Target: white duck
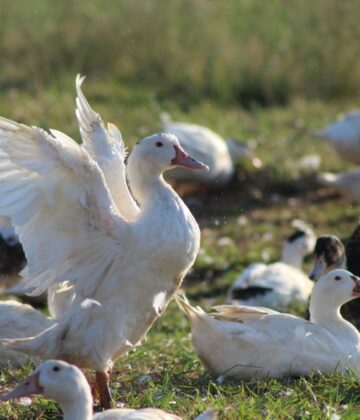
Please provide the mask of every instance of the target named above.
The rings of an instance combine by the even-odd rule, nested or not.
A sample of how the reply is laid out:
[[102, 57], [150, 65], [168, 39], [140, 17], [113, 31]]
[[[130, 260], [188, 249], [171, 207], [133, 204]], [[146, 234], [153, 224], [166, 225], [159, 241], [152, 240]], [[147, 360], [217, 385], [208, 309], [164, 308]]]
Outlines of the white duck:
[[340, 316], [340, 306], [360, 295], [360, 279], [344, 269], [336, 269], [321, 277], [314, 287], [310, 302], [310, 310], [311, 322], [295, 316], [259, 307], [233, 306], [216, 306], [211, 313], [207, 314], [199, 308], [194, 308], [184, 299], [177, 297], [178, 304], [190, 319], [192, 330], [192, 342], [205, 366], [217, 375], [232, 376], [245, 379], [257, 377], [281, 377], [314, 373], [331, 374], [335, 372], [345, 372], [347, 368], [360, 370], [360, 335], [354, 326]]
[[292, 302], [307, 302], [314, 284], [301, 270], [304, 257], [313, 251], [315, 245], [316, 237], [314, 233], [310, 227], [301, 221], [294, 221], [293, 226], [297, 227], [296, 231], [287, 239], [283, 246], [281, 261], [269, 264], [259, 263], [254, 263], [247, 267], [235, 281], [229, 290], [227, 296], [227, 302], [234, 304], [257, 306], [263, 306], [278, 309], [288, 305]]
[[327, 172], [323, 172], [318, 174], [318, 181], [321, 185], [334, 188], [343, 194], [349, 196], [353, 200], [360, 203], [360, 168], [352, 170], [336, 174], [331, 173]]
[[162, 133], [145, 138], [135, 146], [128, 160], [127, 173], [131, 183], [132, 196], [128, 189], [125, 177], [125, 151], [119, 130], [111, 124], [106, 129], [99, 115], [92, 110], [80, 90], [81, 79], [77, 78], [78, 94], [77, 109], [84, 145], [80, 146], [68, 136], [56, 130], [47, 131], [0, 118], [0, 214], [11, 217], [27, 255], [28, 263], [23, 275], [32, 293], [40, 293], [60, 282], [69, 281], [72, 285], [74, 298], [65, 314], [53, 326], [35, 337], [7, 341], [9, 348], [38, 356], [44, 359], [57, 358], [64, 359], [80, 366], [89, 366], [96, 371], [96, 383], [102, 404], [109, 407], [111, 398], [108, 388], [108, 371], [114, 361], [143, 339], [155, 320], [164, 311], [195, 259], [200, 245], [200, 230], [189, 210], [171, 187], [163, 180], [162, 172], [180, 165], [191, 169], [207, 169], [206, 165], [194, 160], [182, 149], [176, 136]]
[[[168, 413], [160, 409], [153, 408], [135, 409], [112, 409], [99, 413], [93, 415], [93, 404], [90, 386], [81, 370], [75, 366], [59, 360], [49, 360], [40, 365], [28, 378], [13, 390], [4, 394], [0, 395], [1, 400], [6, 401], [15, 398], [38, 394], [57, 401], [61, 406], [64, 416], [64, 420], [89, 420], [93, 419], [126, 420], [182, 420], [179, 416]], [[216, 419], [216, 413], [212, 410], [208, 410], [195, 419], [197, 420], [207, 420]]]
[[351, 111], [346, 114], [337, 121], [315, 134], [320, 138], [327, 138], [334, 149], [343, 159], [356, 164], [360, 164], [360, 111]]
[[[30, 335], [35, 335], [54, 324], [53, 321], [45, 316], [40, 312], [36, 310], [31, 306], [27, 304], [24, 304], [11, 300], [0, 302], [0, 338], [12, 338], [27, 337]], [[19, 367], [25, 364], [28, 359], [27, 356], [19, 352], [4, 348], [0, 348], [0, 368], [10, 367]]]
[[230, 180], [234, 173], [234, 164], [242, 159], [246, 157], [251, 159], [252, 163], [255, 167], [261, 167], [261, 162], [258, 158], [254, 156], [254, 148], [249, 142], [248, 144], [230, 139], [225, 140], [218, 134], [206, 127], [195, 124], [182, 122], [173, 122], [168, 115], [163, 113], [162, 118], [164, 130], [177, 136], [182, 146], [186, 150], [195, 158], [207, 164], [210, 168], [208, 172], [204, 172], [190, 173], [180, 168], [173, 171], [167, 175], [168, 178], [180, 181], [195, 181], [210, 184], [214, 187], [219, 187], [224, 185]]

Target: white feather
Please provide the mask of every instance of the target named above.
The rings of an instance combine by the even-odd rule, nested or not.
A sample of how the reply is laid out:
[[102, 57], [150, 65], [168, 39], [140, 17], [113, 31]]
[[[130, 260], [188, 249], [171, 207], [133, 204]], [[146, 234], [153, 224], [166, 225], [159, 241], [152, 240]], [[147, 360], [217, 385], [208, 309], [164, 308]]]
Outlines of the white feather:
[[125, 174], [125, 165], [126, 151], [120, 131], [114, 124], [108, 123], [108, 128], [107, 130], [99, 114], [92, 110], [81, 88], [84, 78], [78, 75], [76, 79], [76, 89], [77, 93], [76, 106], [76, 115], [78, 120], [81, 136], [83, 140], [83, 146], [91, 156], [99, 165], [103, 172], [109, 189], [113, 199], [118, 209], [126, 218], [130, 220], [136, 217], [139, 213], [139, 208], [130, 193], [127, 184]]

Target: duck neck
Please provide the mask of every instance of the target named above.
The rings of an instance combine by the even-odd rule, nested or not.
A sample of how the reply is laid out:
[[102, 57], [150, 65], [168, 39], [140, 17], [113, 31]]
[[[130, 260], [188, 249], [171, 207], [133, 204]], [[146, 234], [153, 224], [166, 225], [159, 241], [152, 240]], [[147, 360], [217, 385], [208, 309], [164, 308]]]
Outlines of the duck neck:
[[342, 317], [340, 313], [340, 305], [336, 304], [334, 305], [330, 302], [326, 301], [326, 305], [324, 302], [320, 302], [316, 295], [314, 295], [314, 289], [310, 301], [309, 309], [310, 315], [310, 320], [314, 323], [320, 325], [327, 326], [330, 324], [337, 324], [341, 323], [346, 322]]
[[152, 204], [161, 203], [164, 205], [164, 201], [170, 197], [174, 197], [175, 195], [173, 189], [164, 180], [162, 174], [156, 175], [143, 173], [140, 167], [138, 171], [131, 171], [131, 176], [129, 176], [129, 182], [132, 193], [142, 210], [142, 211], [146, 211]]
[[325, 302], [323, 296], [318, 295], [316, 287], [314, 287], [310, 301], [309, 311], [310, 313], [310, 321], [327, 329], [333, 332], [337, 335], [342, 336], [353, 341], [359, 342], [359, 334], [355, 327], [341, 316], [340, 309], [344, 302], [340, 304], [335, 298], [331, 299], [330, 295]]
[[304, 256], [300, 253], [298, 251], [292, 244], [287, 243], [283, 246], [282, 255], [282, 262], [283, 262], [296, 268], [301, 269], [302, 267], [303, 260]]
[[62, 402], [61, 406], [63, 413], [63, 420], [91, 420], [93, 417], [93, 412], [91, 392], [90, 388], [80, 394], [74, 395], [74, 399], [70, 401]]

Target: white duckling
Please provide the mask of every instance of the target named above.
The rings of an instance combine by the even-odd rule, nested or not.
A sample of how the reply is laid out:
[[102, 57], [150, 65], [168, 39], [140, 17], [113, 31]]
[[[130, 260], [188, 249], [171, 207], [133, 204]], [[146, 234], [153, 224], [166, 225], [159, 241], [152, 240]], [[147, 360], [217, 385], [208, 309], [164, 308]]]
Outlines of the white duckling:
[[[54, 324], [53, 321], [29, 305], [20, 303], [12, 300], [0, 302], [0, 338], [14, 338], [27, 337], [30, 335], [35, 335]], [[19, 367], [25, 364], [28, 360], [28, 356], [19, 352], [4, 348], [0, 348], [0, 368], [13, 367]]]
[[327, 139], [335, 151], [344, 159], [358, 165], [360, 164], [360, 111], [351, 111], [343, 116], [337, 121], [331, 124], [316, 134], [317, 137]]
[[168, 174], [168, 178], [180, 181], [195, 181], [205, 183], [213, 186], [214, 188], [222, 186], [230, 181], [234, 173], [234, 164], [245, 158], [251, 159], [253, 165], [257, 168], [262, 166], [260, 159], [254, 156], [254, 145], [250, 143], [239, 142], [232, 139], [225, 140], [218, 134], [206, 127], [195, 124], [182, 122], [173, 122], [167, 114], [163, 113], [162, 118], [164, 130], [177, 136], [182, 146], [186, 150], [195, 158], [208, 165], [210, 169], [206, 172], [189, 173], [179, 168]]
[[293, 302], [307, 302], [313, 287], [313, 283], [301, 270], [304, 257], [313, 251], [316, 239], [316, 237], [312, 229], [302, 221], [297, 221], [292, 224], [298, 228], [295, 231], [286, 241], [283, 246], [281, 261], [269, 264], [259, 263], [254, 263], [247, 267], [235, 281], [229, 290], [227, 296], [227, 302], [234, 304], [257, 306], [263, 306], [275, 309], [283, 308]]
[[8, 341], [8, 347], [46, 359], [55, 358], [64, 359], [80, 366], [88, 366], [96, 370], [96, 383], [102, 404], [109, 408], [111, 398], [108, 388], [109, 377], [107, 373], [114, 361], [143, 339], [153, 323], [165, 309], [194, 261], [200, 246], [200, 230], [191, 213], [177, 194], [163, 179], [162, 173], [177, 166], [200, 170], [208, 168], [189, 156], [182, 148], [176, 136], [167, 133], [155, 134], [140, 141], [134, 148], [128, 160], [127, 171], [132, 193], [128, 189], [125, 176], [125, 150], [119, 130], [111, 124], [107, 130], [99, 115], [91, 109], [84, 96], [78, 94], [77, 113], [84, 142], [83, 147], [61, 132], [52, 129], [50, 133], [36, 127], [31, 127], [1, 118], [0, 124], [0, 214], [11, 217], [27, 255], [28, 265], [22, 273], [29, 288], [36, 294], [65, 281], [71, 282], [74, 298], [69, 307], [56, 324], [34, 337]]
[[356, 169], [336, 174], [327, 172], [323, 172], [319, 173], [317, 177], [318, 181], [321, 185], [333, 188], [337, 190], [341, 193], [348, 196], [353, 200], [360, 203], [360, 169]]
[[[63, 412], [64, 420], [89, 420], [93, 419], [126, 420], [181, 420], [181, 417], [155, 408], [131, 409], [111, 409], [97, 414], [93, 414], [93, 404], [90, 386], [81, 370], [75, 366], [59, 360], [48, 360], [42, 364], [23, 382], [13, 390], [1, 395], [0, 399], [4, 401], [36, 394], [42, 395], [47, 398], [53, 399], [59, 403]], [[197, 420], [207, 420], [216, 419], [216, 413], [212, 410], [208, 410], [195, 419]]]
[[192, 342], [204, 365], [217, 375], [230, 376], [246, 379], [257, 377], [276, 377], [306, 375], [312, 373], [331, 374], [335, 372], [345, 372], [348, 368], [360, 370], [360, 335], [355, 327], [341, 317], [339, 307], [360, 295], [360, 279], [344, 269], [336, 269], [321, 277], [314, 287], [310, 302], [310, 321], [291, 315], [259, 307], [233, 306], [216, 306], [211, 313], [207, 314], [199, 308], [194, 308], [184, 299], [177, 297], [177, 303], [190, 319], [192, 334]]

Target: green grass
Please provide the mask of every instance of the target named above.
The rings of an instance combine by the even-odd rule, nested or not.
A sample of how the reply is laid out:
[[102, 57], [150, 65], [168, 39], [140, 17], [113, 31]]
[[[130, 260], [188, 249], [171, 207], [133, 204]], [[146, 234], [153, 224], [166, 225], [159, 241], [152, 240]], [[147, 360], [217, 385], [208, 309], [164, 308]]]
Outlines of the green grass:
[[360, 12], [360, 3], [356, 0], [342, 0], [298, 1], [274, 0], [267, 2], [259, 0], [230, 0], [224, 3], [204, 0], [193, 2], [185, 0], [151, 0], [144, 2], [99, 0], [54, 2], [47, 0], [17, 1], [1, 0], [0, 31], [1, 64], [0, 87], [6, 89], [21, 88], [33, 92], [46, 86], [61, 83], [64, 78], [80, 71], [103, 78], [113, 77], [120, 82], [151, 89], [158, 101], [173, 97], [185, 108], [206, 98], [228, 103], [241, 103], [251, 108], [254, 104], [284, 104], [298, 94], [312, 98], [322, 97], [335, 98], [358, 95], [360, 88], [360, 57], [358, 16]]
[[[138, 139], [161, 129], [159, 111], [167, 111], [176, 119], [206, 125], [225, 136], [256, 140], [258, 154], [265, 166], [258, 172], [245, 163], [237, 168], [236, 178], [229, 187], [215, 193], [200, 190], [195, 193], [204, 203], [194, 211], [202, 230], [202, 246], [193, 270], [187, 276], [184, 286], [190, 299], [206, 308], [224, 301], [224, 293], [239, 272], [250, 263], [267, 258], [270, 262], [279, 259], [282, 240], [291, 232], [290, 221], [296, 217], [311, 223], [317, 234], [332, 233], [346, 239], [357, 223], [360, 207], [350, 201], [316, 185], [314, 174], [305, 172], [298, 166], [299, 158], [309, 154], [319, 154], [322, 159], [321, 170], [338, 171], [350, 168], [323, 141], [315, 140], [312, 133], [334, 119], [340, 112], [357, 107], [360, 89], [359, 2], [355, 0], [286, 1], [234, 0], [225, 2], [174, 0], [135, 2], [131, 0], [88, 0], [52, 2], [48, 0], [16, 1], [0, 0], [0, 46], [1, 50], [0, 95], [0, 115], [30, 124], [59, 129], [79, 140], [79, 135], [74, 112], [74, 78], [79, 71], [87, 75], [84, 90], [92, 105], [105, 119], [118, 125], [127, 144], [131, 147]], [[220, 384], [204, 370], [191, 346], [188, 321], [172, 303], [150, 332], [147, 341], [117, 362], [112, 378], [115, 401], [129, 407], [157, 406], [191, 419], [210, 405], [219, 410], [220, 418], [239, 419], [331, 418], [335, 414], [348, 419], [359, 418], [358, 375], [243, 382], [226, 381]], [[53, 419], [61, 415], [57, 404], [35, 397], [33, 405], [25, 406], [18, 401], [0, 405], [0, 419]], [[0, 386], [8, 390], [33, 369], [30, 364], [22, 369], [1, 371]], [[296, 306], [290, 311], [302, 315], [305, 308]], [[312, 263], [307, 259], [305, 269]]]
[[[290, 221], [296, 217], [311, 223], [318, 234], [333, 233], [345, 238], [350, 234], [358, 218], [360, 208], [345, 197], [338, 196], [327, 190], [317, 190], [313, 175], [297, 169], [296, 164], [301, 156], [318, 152], [323, 157], [322, 168], [328, 170], [340, 170], [348, 168], [325, 143], [312, 139], [311, 132], [335, 116], [339, 110], [353, 107], [351, 102], [335, 103], [309, 102], [297, 99], [289, 107], [257, 108], [249, 111], [236, 107], [222, 108], [209, 101], [194, 105], [187, 114], [170, 102], [168, 107], [176, 118], [205, 124], [225, 134], [241, 138], [254, 138], [258, 144], [257, 151], [265, 166], [258, 172], [246, 165], [237, 167], [237, 179], [227, 188], [219, 192], [200, 191], [198, 195], [206, 204], [194, 211], [202, 229], [202, 246], [195, 265], [184, 284], [186, 292], [192, 301], [208, 308], [213, 304], [223, 302], [226, 289], [241, 270], [252, 262], [262, 260], [264, 255], [271, 261], [279, 259], [282, 240], [291, 232]], [[220, 383], [203, 369], [190, 343], [188, 321], [173, 303], [152, 329], [145, 344], [136, 348], [117, 362], [112, 377], [115, 401], [129, 407], [155, 406], [191, 418], [210, 406], [219, 410], [220, 418], [232, 419], [243, 418], [330, 418], [334, 413], [350, 419], [359, 417], [358, 375], [321, 377], [243, 382], [227, 381]], [[146, 100], [135, 105], [124, 105], [130, 94], [127, 90], [107, 88], [105, 82], [89, 80], [85, 88], [94, 106], [102, 115], [120, 126], [126, 139], [132, 144], [138, 137], [159, 129], [157, 109], [149, 107]], [[78, 138], [73, 108], [73, 91], [59, 88], [33, 97], [23, 93], [0, 104], [0, 113], [30, 123], [35, 122], [63, 129]], [[58, 405], [42, 398], [37, 398], [31, 406], [23, 406], [17, 401], [0, 405], [0, 418], [12, 419], [33, 418], [52, 419], [60, 415]], [[19, 370], [4, 370], [0, 377], [0, 385], [8, 390], [31, 370], [31, 365]], [[304, 307], [295, 306], [290, 311], [303, 315]], [[309, 258], [305, 266], [307, 270], [311, 264]]]

